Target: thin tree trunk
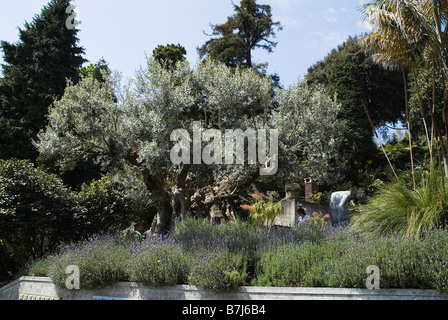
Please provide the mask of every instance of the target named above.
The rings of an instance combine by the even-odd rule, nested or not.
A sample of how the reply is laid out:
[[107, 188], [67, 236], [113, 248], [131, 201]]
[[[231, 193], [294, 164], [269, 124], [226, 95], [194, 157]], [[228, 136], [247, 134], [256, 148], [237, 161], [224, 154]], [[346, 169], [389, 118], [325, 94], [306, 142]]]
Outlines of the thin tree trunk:
[[405, 99], [406, 115], [408, 130], [409, 139], [410, 155], [412, 174], [414, 191], [416, 190], [416, 186], [415, 171], [413, 154], [412, 139], [410, 120], [409, 103], [408, 92], [407, 83], [407, 79], [406, 74], [404, 70], [404, 67], [402, 65], [402, 72], [404, 83]]
[[[444, 95], [444, 102], [443, 115], [443, 119], [445, 126], [445, 133], [447, 137], [447, 142], [448, 140], [448, 86], [445, 90]], [[442, 144], [444, 144], [443, 138], [441, 141]], [[445, 149], [446, 151], [446, 148]]]
[[[442, 136], [435, 120], [435, 116], [436, 96], [436, 73], [435, 64], [433, 61], [433, 67], [432, 65], [433, 71], [433, 84], [432, 97], [433, 103], [431, 111], [431, 115], [433, 131], [433, 135], [435, 136], [436, 140], [440, 141], [440, 145], [439, 147], [441, 151], [442, 160], [445, 174], [446, 177], [448, 177], [448, 160], [446, 155], [445, 148]], [[431, 147], [432, 148], [433, 146], [433, 142], [432, 140]]]
[[424, 110], [421, 94], [420, 89], [418, 82], [417, 75], [415, 69], [415, 67], [413, 67], [413, 74], [417, 92], [419, 102], [420, 110], [424, 126], [427, 141], [428, 149], [429, 147], [430, 157], [431, 169], [432, 171], [433, 161], [433, 151], [431, 145], [431, 141], [430, 137], [427, 123]]
[[440, 130], [436, 130], [440, 139], [441, 143], [440, 143], [443, 162], [445, 172], [445, 176], [443, 175], [441, 175], [442, 179], [442, 191], [445, 198], [445, 178], [448, 177], [446, 174], [447, 170], [448, 170], [448, 166], [445, 148], [442, 135], [440, 132]]
[[248, 68], [252, 68], [252, 49], [250, 48], [248, 48], [246, 52], [246, 67]]

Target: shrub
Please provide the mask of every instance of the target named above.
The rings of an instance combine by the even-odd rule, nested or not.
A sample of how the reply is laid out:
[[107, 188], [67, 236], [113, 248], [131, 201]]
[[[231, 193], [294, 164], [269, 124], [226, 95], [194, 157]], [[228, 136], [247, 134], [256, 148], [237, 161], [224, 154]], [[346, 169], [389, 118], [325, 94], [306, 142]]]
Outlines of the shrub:
[[422, 262], [422, 266], [427, 276], [427, 283], [430, 283], [432, 288], [440, 292], [448, 293], [448, 230], [435, 230], [429, 233], [421, 243], [419, 243], [419, 248], [425, 253], [420, 256]]
[[215, 292], [221, 292], [236, 291], [240, 285], [242, 285], [246, 282], [247, 276], [247, 256], [241, 253], [232, 253], [227, 250], [208, 250], [210, 251], [200, 252], [195, 255], [191, 268], [191, 272], [188, 279], [190, 284], [200, 286], [206, 289], [209, 289]]
[[448, 231], [437, 231], [426, 234], [425, 239], [416, 239], [384, 234], [380, 236], [365, 235], [361, 236], [350, 232], [340, 232], [333, 240], [327, 239], [321, 246], [322, 259], [315, 264], [308, 270], [304, 277], [303, 286], [322, 287], [365, 288], [367, 279], [366, 268], [372, 265], [377, 266], [380, 271], [380, 286], [384, 289], [392, 288], [411, 289], [432, 289], [442, 292], [447, 292], [448, 274], [446, 270], [448, 258], [447, 250]]
[[[368, 275], [365, 270], [372, 264], [380, 269], [380, 288], [434, 289], [443, 293], [448, 293], [448, 230], [435, 230], [425, 233], [419, 238], [398, 236], [394, 234], [359, 234], [347, 228], [341, 228], [321, 235], [317, 242], [314, 237], [309, 238], [309, 228], [275, 229], [269, 234], [265, 228], [257, 229], [244, 222], [218, 227], [196, 220], [188, 220], [179, 230], [183, 230], [177, 238], [151, 239], [141, 242], [132, 242], [108, 235], [96, 236], [84, 242], [65, 247], [60, 253], [35, 262], [28, 270], [29, 275], [50, 276], [57, 285], [64, 287], [66, 278], [65, 270], [68, 265], [80, 266], [82, 288], [95, 288], [121, 281], [135, 281], [151, 286], [171, 286], [188, 283], [218, 292], [236, 291], [240, 285], [290, 287], [328, 287], [365, 288]], [[201, 232], [207, 232], [208, 238], [202, 243], [200, 233], [193, 241], [188, 237], [181, 237], [188, 234], [193, 226], [199, 226]], [[249, 240], [254, 242], [246, 247], [242, 243]], [[244, 234], [245, 230], [249, 232], [248, 238]]]
[[349, 230], [342, 229], [330, 235], [316, 244], [321, 248], [316, 253], [320, 256], [315, 258], [313, 265], [308, 269], [304, 275], [302, 282], [298, 283], [299, 286], [306, 287], [330, 287], [334, 286], [339, 287], [333, 280], [334, 278], [339, 279], [332, 267], [340, 258], [346, 254], [348, 249], [353, 241], [355, 241]]
[[156, 241], [147, 241], [137, 247], [134, 254], [130, 257], [129, 274], [130, 281], [142, 283], [145, 285], [158, 287], [163, 286], [174, 286], [180, 284], [185, 284], [188, 282], [189, 266], [190, 261], [189, 256], [184, 253], [179, 246], [175, 245], [172, 241]]
[[[9, 268], [8, 273], [16, 271], [31, 257], [37, 257], [55, 249], [60, 242], [67, 242], [78, 239], [81, 235], [81, 227], [84, 210], [77, 201], [74, 193], [63, 185], [62, 180], [54, 174], [50, 174], [39, 168], [35, 168], [33, 164], [26, 160], [12, 160], [0, 160], [0, 231], [1, 237], [0, 252], [3, 268]], [[0, 270], [0, 275], [5, 273], [5, 270]]]
[[252, 281], [254, 285], [282, 287], [309, 286], [327, 286], [327, 280], [328, 276], [327, 271], [321, 266], [326, 266], [327, 263], [336, 259], [345, 252], [347, 245], [347, 240], [342, 237], [337, 240], [335, 236], [336, 241], [324, 241], [317, 243], [306, 241], [301, 244], [289, 244], [273, 247], [260, 253], [259, 260], [257, 266], [257, 278]]
[[176, 232], [173, 237], [185, 250], [193, 250], [200, 248], [211, 248], [215, 245], [217, 237], [217, 233], [218, 229], [211, 224], [207, 219], [187, 218], [179, 224]]
[[273, 247], [260, 253], [256, 271], [256, 277], [252, 281], [252, 285], [271, 286], [284, 286], [350, 288], [365, 288], [368, 275], [366, 271], [367, 267], [372, 265], [378, 267], [380, 271], [380, 286], [384, 289], [392, 288], [411, 289], [432, 289], [442, 292], [448, 292], [448, 231], [436, 231], [426, 234], [424, 239], [416, 239], [384, 234], [380, 236], [366, 235], [361, 235], [345, 230], [341, 230], [330, 235], [317, 245], [307, 241], [300, 245], [286, 245], [279, 247]]
[[142, 181], [139, 181], [134, 172], [127, 171], [119, 173], [104, 175], [98, 180], [94, 180], [89, 184], [83, 184], [79, 193], [78, 198], [80, 202], [87, 210], [87, 217], [86, 222], [87, 226], [86, 233], [91, 234], [116, 229], [124, 229], [130, 226], [132, 223], [139, 222], [145, 223], [151, 204], [150, 199], [145, 191], [146, 189]]
[[47, 255], [47, 256], [36, 259], [31, 261], [27, 264], [26, 271], [26, 275], [36, 277], [47, 277], [49, 276], [51, 267], [56, 263], [57, 263], [58, 256], [56, 255]]
[[48, 271], [48, 275], [56, 285], [64, 287], [67, 276], [65, 272], [66, 268], [71, 265], [77, 266], [80, 270], [80, 284], [82, 288], [89, 289], [98, 288], [118, 282], [123, 281], [129, 281], [127, 270], [130, 253], [129, 247], [130, 243], [119, 239], [109, 235], [95, 236], [79, 244], [72, 245], [66, 248], [60, 253], [55, 261]]
[[304, 242], [309, 241], [318, 244], [332, 233], [334, 231], [328, 227], [328, 222], [326, 218], [318, 218], [325, 222], [326, 226], [324, 226], [317, 220], [312, 219], [314, 223], [304, 223], [300, 225], [293, 228], [274, 228], [271, 232], [269, 236], [269, 246], [277, 246], [285, 244], [296, 245], [302, 244]]
[[253, 226], [246, 222], [238, 220], [233, 223], [222, 225], [213, 225], [206, 219], [202, 219], [188, 218], [179, 224], [174, 238], [186, 251], [196, 251], [202, 249], [212, 249], [219, 248], [228, 250], [233, 253], [244, 252], [252, 253], [256, 251], [260, 245], [267, 241], [267, 234], [264, 230]]
[[249, 194], [254, 200], [252, 205], [241, 205], [240, 207], [244, 210], [249, 211], [250, 217], [250, 221], [256, 226], [262, 226], [266, 224], [270, 231], [276, 219], [276, 218], [284, 212], [284, 208], [281, 202], [274, 203], [273, 201], [267, 201], [263, 199], [260, 195], [256, 194]]
[[[381, 272], [384, 272], [380, 263], [382, 258], [387, 255], [387, 247], [382, 246], [383, 244], [373, 237], [358, 237], [353, 234], [345, 234], [348, 238], [344, 241], [344, 245], [340, 247], [344, 251], [339, 251], [340, 254], [331, 256], [331, 259], [326, 259], [323, 270], [325, 273], [325, 281], [322, 283], [326, 286], [339, 288], [366, 288], [366, 280], [368, 276], [366, 270], [368, 266], [378, 266]], [[384, 287], [383, 278], [381, 274], [381, 287]], [[326, 245], [330, 248], [333, 247], [330, 243]]]

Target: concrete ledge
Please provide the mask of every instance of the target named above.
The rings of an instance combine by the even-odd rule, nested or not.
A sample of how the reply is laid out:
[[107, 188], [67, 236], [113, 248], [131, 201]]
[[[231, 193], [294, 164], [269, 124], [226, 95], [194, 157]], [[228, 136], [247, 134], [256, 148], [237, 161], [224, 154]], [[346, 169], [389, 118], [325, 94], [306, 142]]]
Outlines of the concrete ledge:
[[43, 297], [64, 300], [91, 300], [95, 297], [97, 301], [99, 296], [105, 299], [112, 298], [130, 300], [448, 300], [448, 295], [443, 295], [431, 290], [397, 289], [368, 290], [364, 289], [310, 288], [285, 288], [263, 287], [241, 287], [238, 292], [219, 294], [194, 286], [185, 285], [163, 288], [156, 288], [146, 287], [137, 283], [123, 282], [96, 290], [68, 290], [64, 288], [60, 288], [53, 284], [50, 278], [23, 277], [0, 289], [0, 300], [18, 300], [21, 295], [38, 298]]

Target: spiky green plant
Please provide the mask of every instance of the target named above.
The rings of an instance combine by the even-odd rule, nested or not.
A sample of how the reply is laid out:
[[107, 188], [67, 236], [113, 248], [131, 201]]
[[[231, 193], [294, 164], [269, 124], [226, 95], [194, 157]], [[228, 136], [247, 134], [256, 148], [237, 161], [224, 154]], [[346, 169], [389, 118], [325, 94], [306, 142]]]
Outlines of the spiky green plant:
[[448, 207], [448, 182], [440, 170], [433, 170], [430, 172], [422, 171], [417, 173], [418, 182], [415, 190], [403, 179], [386, 184], [372, 200], [370, 203], [362, 207], [359, 213], [353, 216], [351, 222], [352, 227], [358, 231], [379, 234], [386, 232], [390, 232], [405, 236], [413, 236], [418, 237], [424, 234], [425, 232], [440, 226], [446, 222]]

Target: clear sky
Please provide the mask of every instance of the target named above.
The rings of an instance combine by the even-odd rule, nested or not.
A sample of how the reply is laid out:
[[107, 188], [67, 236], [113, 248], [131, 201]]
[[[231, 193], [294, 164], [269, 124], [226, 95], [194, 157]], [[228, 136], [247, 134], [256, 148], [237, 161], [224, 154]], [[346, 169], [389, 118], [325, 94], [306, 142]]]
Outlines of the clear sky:
[[[232, 0], [127, 0], [75, 0], [71, 2], [78, 7], [82, 23], [78, 35], [81, 46], [85, 48], [86, 53], [85, 58], [92, 62], [96, 62], [103, 56], [112, 69], [122, 72], [125, 77], [132, 77], [139, 66], [145, 62], [145, 52], [151, 54], [155, 47], [171, 43], [183, 45], [187, 50], [188, 60], [193, 64], [197, 63], [198, 55], [196, 49], [210, 38], [203, 33], [211, 33], [210, 24], [224, 23], [229, 15], [233, 14]], [[360, 5], [368, 0], [258, 0], [257, 3], [271, 5], [275, 21], [280, 21], [284, 27], [283, 31], [278, 32], [277, 39], [278, 45], [272, 54], [266, 54], [260, 49], [254, 53], [254, 62], [269, 62], [269, 73], [277, 73], [285, 87], [297, 81], [305, 75], [309, 67], [326, 56], [329, 52], [347, 39], [349, 35], [358, 35], [368, 31], [362, 22], [362, 16], [359, 10]], [[42, 8], [50, 0], [0, 0], [0, 40], [11, 42], [18, 41], [18, 27], [23, 27], [25, 21], [31, 22], [34, 15], [40, 14]], [[3, 53], [1, 53], [0, 63], [3, 63]]]

